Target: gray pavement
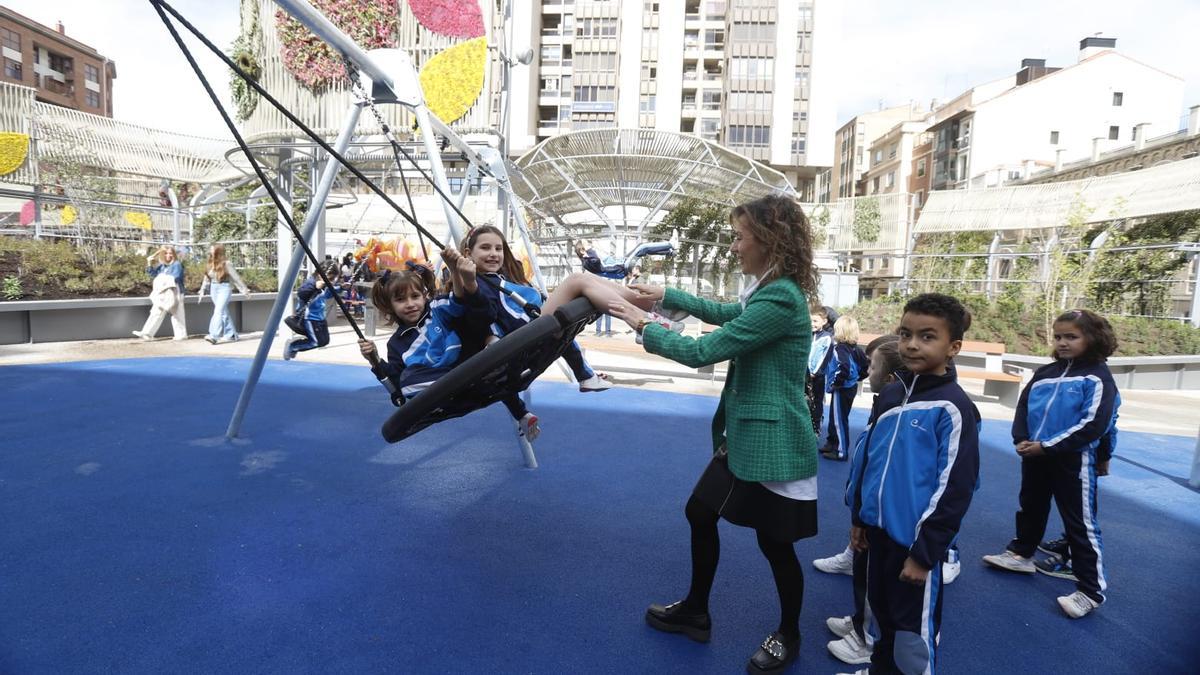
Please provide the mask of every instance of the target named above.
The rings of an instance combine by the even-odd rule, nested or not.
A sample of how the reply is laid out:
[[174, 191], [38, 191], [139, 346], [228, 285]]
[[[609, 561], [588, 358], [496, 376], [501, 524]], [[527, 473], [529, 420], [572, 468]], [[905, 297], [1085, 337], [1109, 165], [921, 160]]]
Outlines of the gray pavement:
[[[260, 345], [261, 333], [248, 333], [235, 343], [211, 345], [199, 335], [180, 342], [165, 338], [147, 342], [137, 338], [11, 345], [0, 346], [0, 366], [92, 360], [177, 356], [239, 358], [252, 358]], [[720, 395], [724, 368], [716, 367], [715, 376], [698, 374], [695, 370], [644, 352], [624, 325], [614, 320], [612, 327], [618, 331], [611, 337], [596, 337], [590, 325], [579, 339], [591, 364], [598, 370], [608, 372], [616, 385], [662, 391], [714, 396]], [[1200, 391], [1179, 391], [1123, 390], [1119, 425], [1122, 430], [1197, 437], [1200, 405]], [[331, 342], [324, 348], [301, 353], [299, 360], [352, 365], [365, 365], [357, 347], [355, 333], [343, 322], [335, 322], [330, 328]], [[1013, 410], [982, 394], [982, 382], [964, 379], [963, 387], [974, 398], [985, 419], [1011, 420]], [[552, 367], [543, 376], [543, 380], [568, 382], [566, 369]], [[290, 333], [281, 333], [272, 343], [270, 359], [281, 360], [283, 339]], [[382, 331], [373, 336], [380, 351], [384, 351], [389, 332]], [[869, 392], [857, 397], [855, 407], [869, 407], [871, 399]]]

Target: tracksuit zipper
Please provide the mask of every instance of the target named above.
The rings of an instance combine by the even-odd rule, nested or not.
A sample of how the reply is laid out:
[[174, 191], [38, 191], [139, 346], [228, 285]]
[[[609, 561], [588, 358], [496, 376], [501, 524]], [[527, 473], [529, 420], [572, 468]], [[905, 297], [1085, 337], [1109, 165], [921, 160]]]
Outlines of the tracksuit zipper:
[[1048, 419], [1049, 412], [1057, 395], [1062, 379], [1065, 378], [1073, 364], [1073, 359], [1068, 361], [1063, 373], [1059, 377], [1051, 396], [1043, 411], [1043, 418], [1035, 435], [1035, 439], [1040, 439], [1041, 434]]
[[886, 462], [882, 472], [877, 502], [878, 506], [879, 527], [883, 528], [883, 515], [884, 511], [882, 505], [883, 491], [895, 441], [902, 422], [904, 409], [914, 389], [919, 375], [915, 375], [911, 385], [906, 387], [906, 392], [903, 398], [897, 418], [892, 437], [889, 443]]

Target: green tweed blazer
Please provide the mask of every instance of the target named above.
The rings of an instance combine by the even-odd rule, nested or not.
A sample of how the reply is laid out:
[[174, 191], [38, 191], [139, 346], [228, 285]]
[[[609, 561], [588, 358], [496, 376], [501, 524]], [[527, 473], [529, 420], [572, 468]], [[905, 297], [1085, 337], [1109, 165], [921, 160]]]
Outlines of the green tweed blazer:
[[683, 310], [719, 329], [698, 338], [683, 336], [658, 325], [647, 325], [643, 331], [644, 349], [694, 368], [728, 360], [732, 362], [712, 425], [714, 452], [723, 441], [727, 446], [729, 469], [738, 477], [747, 481], [785, 481], [809, 478], [817, 473], [816, 441], [804, 389], [812, 332], [806, 296], [792, 279], [775, 280], [753, 292], [744, 309], [740, 303], [720, 303], [701, 299], [676, 289], [667, 289], [663, 302], [665, 308]]

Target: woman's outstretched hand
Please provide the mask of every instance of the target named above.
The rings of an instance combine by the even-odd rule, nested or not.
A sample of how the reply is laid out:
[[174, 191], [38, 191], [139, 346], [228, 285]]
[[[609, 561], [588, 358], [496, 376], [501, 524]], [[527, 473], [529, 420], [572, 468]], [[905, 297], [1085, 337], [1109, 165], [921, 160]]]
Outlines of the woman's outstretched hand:
[[608, 309], [608, 313], [612, 316], [624, 321], [632, 328], [637, 331], [643, 320], [647, 316], [646, 312], [629, 302], [622, 299], [610, 303]]
[[665, 291], [663, 287], [651, 284], [637, 283], [633, 283], [627, 287], [636, 292], [641, 296], [654, 301], [662, 301]]

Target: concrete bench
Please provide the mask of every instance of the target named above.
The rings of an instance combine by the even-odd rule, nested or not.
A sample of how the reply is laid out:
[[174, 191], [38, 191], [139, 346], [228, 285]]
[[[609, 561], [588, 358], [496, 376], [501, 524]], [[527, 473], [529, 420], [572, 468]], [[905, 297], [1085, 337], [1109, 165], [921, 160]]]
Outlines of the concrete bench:
[[[1015, 408], [1019, 400], [1022, 377], [1018, 374], [1005, 372], [1003, 361], [1007, 346], [1002, 343], [964, 340], [957, 362], [958, 376], [962, 379], [982, 380], [984, 384], [984, 394], [997, 397], [1002, 404]], [[880, 335], [862, 333], [858, 343], [864, 347]], [[985, 365], [982, 369], [966, 366], [962, 363], [973, 361], [981, 361]]]

